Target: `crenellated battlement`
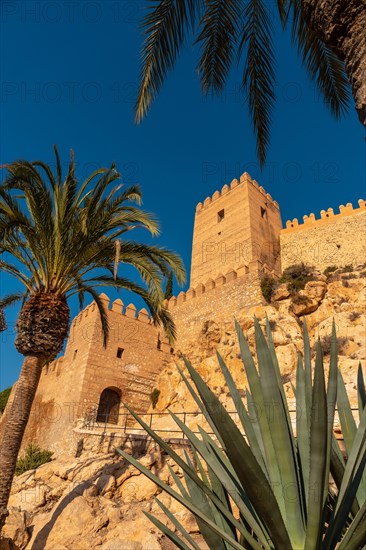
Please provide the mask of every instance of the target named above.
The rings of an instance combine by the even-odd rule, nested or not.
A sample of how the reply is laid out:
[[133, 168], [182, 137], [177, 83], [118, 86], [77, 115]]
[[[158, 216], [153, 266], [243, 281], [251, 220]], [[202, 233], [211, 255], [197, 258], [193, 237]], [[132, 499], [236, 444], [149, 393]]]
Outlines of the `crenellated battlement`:
[[273, 200], [272, 196], [268, 193], [265, 190], [262, 186], [260, 186], [256, 180], [252, 179], [250, 175], [246, 172], [240, 176], [240, 181], [236, 178], [231, 181], [230, 185], [225, 184], [220, 190], [216, 190], [212, 195], [207, 197], [203, 202], [199, 202], [196, 207], [196, 213], [200, 212], [213, 203], [225, 195], [229, 193], [234, 189], [238, 187], [242, 187], [246, 185], [250, 185], [259, 190], [259, 191], [273, 206], [279, 210], [279, 205], [277, 201]]
[[182, 291], [176, 296], [171, 297], [165, 304], [169, 311], [180, 306], [185, 303], [207, 294], [208, 294], [215, 289], [228, 285], [239, 279], [244, 285], [251, 275], [260, 275], [267, 273], [276, 276], [273, 270], [272, 270], [265, 264], [258, 260], [254, 260], [247, 265], [244, 264], [236, 270], [231, 269], [224, 274], [220, 274], [214, 279], [210, 278], [204, 283], [200, 283], [193, 288], [189, 288], [186, 292]]
[[[99, 296], [103, 303], [106, 311], [112, 311], [125, 317], [131, 319], [144, 323], [153, 324], [153, 320], [147, 310], [143, 308], [138, 311], [135, 305], [132, 303], [125, 305], [121, 299], [117, 299], [110, 304], [110, 299], [105, 293], [101, 293]], [[85, 308], [73, 319], [71, 327], [75, 327], [88, 319], [96, 311], [98, 311], [97, 305], [95, 301], [94, 301]]]
[[282, 229], [282, 234], [304, 229], [314, 226], [316, 226], [339, 220], [341, 217], [357, 215], [358, 214], [366, 211], [366, 201], [362, 199], [358, 199], [358, 208], [353, 207], [352, 203], [347, 203], [346, 206], [340, 204], [339, 213], [334, 213], [334, 209], [322, 210], [320, 212], [320, 218], [316, 218], [314, 213], [303, 216], [303, 223], [299, 223], [298, 219], [288, 220], [286, 223], [286, 228]]

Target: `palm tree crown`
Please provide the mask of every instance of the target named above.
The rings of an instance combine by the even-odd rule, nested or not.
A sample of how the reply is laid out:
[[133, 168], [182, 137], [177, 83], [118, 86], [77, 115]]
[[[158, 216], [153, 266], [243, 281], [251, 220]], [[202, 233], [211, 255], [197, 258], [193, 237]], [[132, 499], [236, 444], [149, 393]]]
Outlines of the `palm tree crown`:
[[222, 92], [234, 60], [237, 59], [242, 75], [243, 103], [247, 98], [249, 110], [257, 140], [257, 153], [262, 166], [269, 143], [271, 116], [275, 100], [275, 57], [273, 43], [274, 27], [273, 20], [274, 10], [278, 10], [279, 20], [283, 27], [291, 26], [293, 39], [299, 51], [300, 57], [311, 79], [315, 81], [320, 92], [331, 111], [337, 117], [347, 110], [350, 94], [349, 84], [342, 59], [309, 27], [303, 0], [279, 0], [272, 2], [261, 0], [157, 0], [151, 3], [142, 24], [145, 37], [141, 53], [142, 63], [139, 89], [136, 107], [136, 121], [140, 122], [146, 115], [158, 93], [168, 72], [172, 69], [187, 37], [193, 33], [200, 48], [200, 56], [197, 69], [201, 82], [203, 92], [218, 94]]
[[[63, 302], [64, 315], [69, 316], [66, 299], [77, 293], [82, 308], [85, 294], [90, 294], [99, 308], [105, 343], [108, 336], [108, 323], [106, 313], [95, 287], [113, 286], [130, 290], [142, 296], [149, 308], [155, 322], [162, 323], [170, 340], [174, 339], [175, 333], [174, 323], [163, 305], [164, 295], [161, 282], [172, 270], [180, 284], [184, 281], [184, 270], [180, 257], [166, 249], [123, 239], [129, 231], [139, 227], [145, 228], [153, 235], [158, 235], [158, 225], [153, 216], [136, 206], [141, 204], [141, 190], [135, 185], [125, 189], [120, 185], [110, 186], [120, 177], [114, 166], [97, 170], [79, 186], [75, 174], [75, 166], [73, 153], [66, 176], [63, 181], [59, 155], [55, 147], [56, 161], [56, 176], [52, 172], [50, 167], [42, 162], [17, 161], [7, 165], [8, 175], [0, 191], [0, 234], [3, 257], [0, 261], [0, 269], [16, 277], [25, 286], [25, 291], [2, 298], [0, 307], [4, 307], [19, 299], [28, 300], [21, 310], [25, 315], [35, 301], [44, 308], [46, 300], [53, 299], [52, 312], [57, 301]], [[31, 351], [23, 349], [25, 338], [34, 351], [41, 352], [45, 342], [40, 345], [33, 328], [33, 343], [29, 341], [29, 334], [25, 335], [25, 325], [31, 330], [34, 312], [26, 323], [24, 318], [18, 321], [18, 334], [16, 344], [20, 353]], [[143, 282], [138, 284], [117, 274], [117, 262], [129, 264], [136, 268]]]

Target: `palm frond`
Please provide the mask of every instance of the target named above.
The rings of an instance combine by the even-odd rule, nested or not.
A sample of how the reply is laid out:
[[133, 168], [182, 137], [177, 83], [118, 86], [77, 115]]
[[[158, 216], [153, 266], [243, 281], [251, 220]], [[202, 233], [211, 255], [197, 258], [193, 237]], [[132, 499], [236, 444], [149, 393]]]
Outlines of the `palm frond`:
[[153, 0], [149, 11], [143, 20], [142, 27], [144, 31], [145, 37], [141, 55], [142, 63], [138, 96], [135, 108], [135, 119], [138, 124], [147, 113], [156, 97], [164, 81], [167, 74], [173, 67], [184, 42], [185, 34], [194, 23], [195, 17], [200, 3], [195, 0]]
[[2, 298], [0, 298], [0, 310], [4, 309], [23, 299], [23, 295], [25, 295], [21, 292], [16, 292], [18, 293], [13, 293], [6, 296]]
[[243, 13], [243, 27], [241, 40], [239, 48], [239, 57], [244, 56], [243, 89], [247, 95], [249, 111], [252, 122], [257, 143], [257, 153], [261, 166], [264, 164], [269, 143], [270, 137], [271, 117], [275, 99], [274, 87], [275, 83], [275, 59], [273, 51], [272, 37], [273, 29], [269, 7], [263, 0], [248, 0]]
[[198, 68], [204, 93], [211, 91], [218, 93], [222, 92], [224, 86], [229, 73], [239, 29], [240, 16], [242, 5], [242, 0], [206, 0], [204, 4], [204, 12], [200, 21], [201, 31], [196, 41], [201, 44], [201, 53]]
[[315, 82], [319, 92], [322, 97], [334, 116], [338, 119], [348, 111], [350, 103], [351, 93], [350, 85], [345, 70], [344, 64], [307, 25], [303, 10], [302, 2], [299, 0], [290, 0], [290, 7], [292, 14], [292, 40], [297, 44], [298, 52], [311, 80]]

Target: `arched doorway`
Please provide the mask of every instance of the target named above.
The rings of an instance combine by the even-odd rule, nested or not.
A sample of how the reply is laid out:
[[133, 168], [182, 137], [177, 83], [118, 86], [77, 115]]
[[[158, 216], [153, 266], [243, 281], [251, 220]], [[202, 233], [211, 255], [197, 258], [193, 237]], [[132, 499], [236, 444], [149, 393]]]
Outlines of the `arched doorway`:
[[111, 388], [105, 388], [101, 394], [99, 402], [96, 421], [98, 422], [109, 423], [117, 424], [120, 406], [121, 399], [119, 390]]

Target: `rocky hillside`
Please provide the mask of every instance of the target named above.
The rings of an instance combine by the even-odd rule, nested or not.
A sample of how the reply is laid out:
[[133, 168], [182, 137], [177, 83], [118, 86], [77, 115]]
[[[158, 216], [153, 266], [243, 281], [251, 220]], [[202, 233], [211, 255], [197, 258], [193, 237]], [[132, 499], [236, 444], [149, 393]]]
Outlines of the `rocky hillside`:
[[[1, 548], [26, 548], [34, 550], [80, 550], [94, 548], [105, 550], [156, 550], [173, 548], [170, 544], [143, 515], [143, 511], [151, 511], [159, 517], [159, 509], [152, 498], [161, 491], [154, 484], [113, 454], [99, 454], [84, 452], [80, 457], [71, 460], [61, 456], [35, 470], [27, 472], [15, 480], [10, 502], [11, 513], [5, 528], [5, 535], [14, 541], [2, 541]], [[264, 325], [266, 314], [270, 321], [284, 383], [289, 400], [293, 398], [291, 389], [297, 352], [302, 350], [302, 321], [306, 319], [312, 345], [319, 336], [323, 344], [326, 363], [328, 358], [332, 320], [335, 319], [339, 341], [339, 362], [352, 403], [356, 406], [356, 372], [359, 361], [365, 368], [366, 348], [365, 308], [366, 304], [366, 266], [359, 266], [355, 269], [329, 270], [327, 274], [314, 274], [300, 284], [292, 285], [287, 281], [280, 284], [273, 290], [271, 303], [242, 312], [237, 318], [254, 350], [253, 315]], [[214, 319], [208, 319], [195, 346], [187, 356], [229, 409], [233, 408], [215, 357], [216, 349], [224, 358], [245, 398], [246, 382], [232, 320], [219, 326]], [[203, 419], [194, 414], [195, 406], [173, 363], [161, 373], [154, 393], [158, 400], [150, 411], [163, 414], [154, 418], [154, 427], [171, 431], [173, 427], [166, 410], [193, 412], [187, 418], [187, 422], [193, 430]], [[173, 483], [168, 468], [169, 460], [152, 445], [140, 459], [166, 482]], [[160, 494], [162, 500], [191, 533], [197, 533], [197, 527], [190, 514], [168, 496]]]
[[[325, 363], [329, 358], [331, 333], [333, 318], [336, 324], [339, 350], [339, 363], [352, 403], [357, 406], [355, 374], [360, 361], [365, 367], [366, 349], [366, 266], [362, 265], [354, 269], [350, 267], [328, 272], [327, 274], [313, 273], [297, 284], [290, 281], [277, 284], [273, 290], [270, 303], [266, 306], [256, 306], [241, 312], [237, 319], [245, 333], [253, 352], [255, 353], [253, 317], [257, 317], [260, 323], [264, 328], [268, 316], [284, 383], [288, 397], [292, 399], [291, 382], [293, 383], [298, 351], [302, 352], [302, 327], [305, 319], [308, 329], [311, 343], [315, 348], [315, 342], [320, 338], [325, 356]], [[202, 331], [197, 345], [186, 356], [230, 410], [233, 404], [226, 390], [224, 380], [217, 362], [216, 350], [222, 355], [230, 369], [239, 388], [245, 392], [246, 380], [238, 348], [236, 333], [231, 319], [225, 325], [217, 324], [214, 319], [208, 319]], [[195, 404], [173, 364], [162, 372], [157, 382], [156, 390], [159, 395], [154, 412], [165, 412], [168, 408], [174, 411], [195, 411]], [[297, 289], [296, 285], [305, 287]]]

